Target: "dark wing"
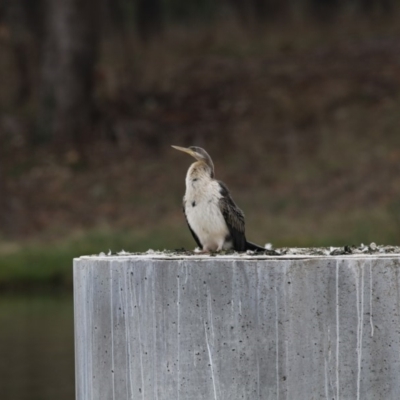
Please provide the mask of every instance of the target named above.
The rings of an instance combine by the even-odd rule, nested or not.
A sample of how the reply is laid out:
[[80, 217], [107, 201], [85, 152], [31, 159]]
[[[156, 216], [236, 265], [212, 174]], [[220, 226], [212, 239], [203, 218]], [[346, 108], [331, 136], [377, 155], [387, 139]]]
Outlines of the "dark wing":
[[246, 251], [245, 224], [245, 219], [244, 214], [241, 209], [237, 207], [230, 195], [228, 190], [224, 183], [218, 181], [220, 188], [220, 192], [222, 196], [219, 202], [220, 209], [222, 213], [230, 233], [231, 238], [233, 245], [234, 250], [239, 251]]
[[195, 241], [200, 249], [203, 249], [203, 245], [200, 242], [198, 237], [191, 227], [188, 221], [185, 210], [185, 204], [183, 201], [183, 210], [187, 224], [192, 235]]

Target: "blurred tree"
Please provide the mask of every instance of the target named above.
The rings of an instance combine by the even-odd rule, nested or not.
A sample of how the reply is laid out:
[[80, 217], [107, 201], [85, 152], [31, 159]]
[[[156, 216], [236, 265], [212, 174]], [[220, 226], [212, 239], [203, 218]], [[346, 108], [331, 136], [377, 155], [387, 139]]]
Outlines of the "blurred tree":
[[71, 143], [79, 150], [83, 150], [90, 142], [92, 131], [94, 100], [94, 70], [98, 55], [99, 35], [99, 7], [95, 0], [45, 0], [45, 36], [42, 57], [42, 85], [40, 118], [38, 128], [38, 139], [50, 139], [59, 144]]
[[147, 41], [153, 36], [158, 34], [162, 31], [163, 27], [163, 9], [161, 0], [136, 0], [136, 23], [138, 32], [140, 37], [143, 41]]
[[29, 99], [33, 88], [34, 81], [33, 77], [34, 61], [34, 55], [38, 48], [39, 38], [42, 26], [41, 11], [41, 0], [34, 1], [24, 0], [5, 0], [0, 7], [1, 18], [6, 25], [9, 33], [11, 48], [14, 56], [15, 68], [18, 75], [18, 83], [16, 103], [20, 104]]
[[336, 17], [340, 9], [341, 4], [341, 0], [310, 0], [311, 11], [318, 19], [322, 19], [324, 21], [332, 19]]
[[255, 17], [258, 21], [265, 21], [266, 19], [270, 19], [280, 16], [284, 15], [288, 10], [288, 0], [253, 0], [253, 9]]
[[127, 1], [132, 2], [132, 0], [103, 0], [103, 4], [104, 10], [103, 8], [102, 18], [105, 26], [110, 25], [113, 29], [117, 28], [121, 28], [125, 25], [126, 15], [124, 11], [124, 5]]
[[256, 21], [260, 23], [264, 22], [268, 19], [272, 19], [280, 15], [285, 14], [288, 10], [288, 0], [253, 0], [249, 1], [245, 0], [229, 0], [230, 3], [238, 17], [239, 20], [246, 24], [250, 24]]
[[0, 161], [0, 233], [5, 234], [13, 234], [17, 229], [17, 220], [15, 217], [15, 213], [12, 212], [12, 209], [9, 196], [8, 189], [2, 165]]
[[393, 0], [359, 0], [361, 8], [363, 12], [368, 14], [373, 12], [376, 11], [385, 13], [389, 13], [393, 11]]
[[167, 19], [171, 21], [186, 22], [194, 20], [201, 20], [208, 21], [215, 16], [216, 12], [220, 8], [223, 3], [230, 0], [194, 0], [190, 1], [178, 0], [164, 0], [164, 9]]
[[228, 0], [231, 6], [238, 18], [242, 23], [248, 23], [250, 14], [250, 4], [248, 1], [244, 0]]

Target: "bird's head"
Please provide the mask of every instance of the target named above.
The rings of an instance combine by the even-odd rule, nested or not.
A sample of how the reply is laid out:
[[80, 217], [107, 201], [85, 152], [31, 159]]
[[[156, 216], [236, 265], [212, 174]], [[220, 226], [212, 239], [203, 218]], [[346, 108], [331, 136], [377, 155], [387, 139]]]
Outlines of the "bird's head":
[[214, 165], [210, 156], [209, 155], [203, 148], [195, 146], [191, 146], [187, 148], [173, 145], [172, 147], [177, 150], [184, 152], [190, 155], [196, 159], [197, 161], [205, 164], [210, 168], [211, 176], [212, 178], [214, 175]]

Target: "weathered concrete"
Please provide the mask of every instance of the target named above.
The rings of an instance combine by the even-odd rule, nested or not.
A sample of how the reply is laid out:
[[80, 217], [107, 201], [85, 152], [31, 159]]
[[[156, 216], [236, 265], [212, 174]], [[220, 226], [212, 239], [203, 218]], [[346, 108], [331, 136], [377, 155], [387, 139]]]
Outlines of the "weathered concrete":
[[155, 400], [272, 399], [301, 400], [318, 399], [383, 400], [400, 400], [400, 326], [399, 255], [372, 256], [307, 257], [219, 257], [197, 256], [187, 257], [137, 256], [83, 257], [75, 260], [74, 271], [77, 400], [122, 400], [128, 399]]

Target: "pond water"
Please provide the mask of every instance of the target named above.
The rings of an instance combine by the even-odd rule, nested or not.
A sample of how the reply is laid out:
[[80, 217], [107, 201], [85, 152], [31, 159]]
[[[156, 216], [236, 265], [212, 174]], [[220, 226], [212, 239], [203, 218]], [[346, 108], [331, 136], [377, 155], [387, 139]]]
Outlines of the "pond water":
[[74, 384], [74, 352], [73, 329], [73, 301], [72, 296], [62, 295], [49, 295], [16, 296], [6, 295], [0, 296], [0, 400], [71, 400], [75, 399]]

